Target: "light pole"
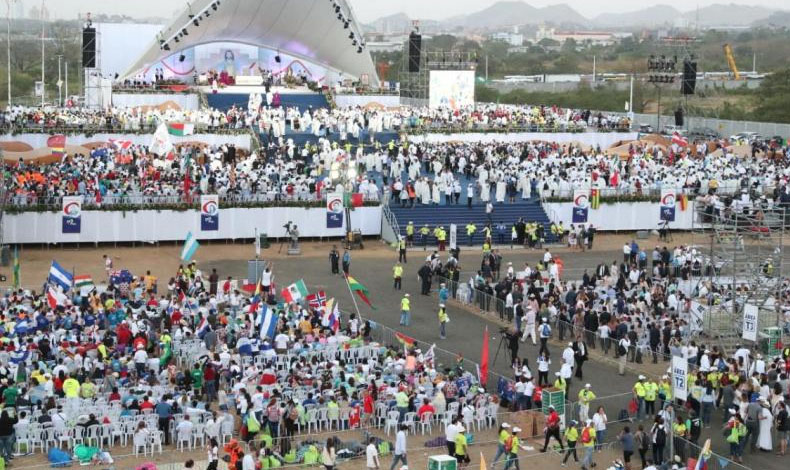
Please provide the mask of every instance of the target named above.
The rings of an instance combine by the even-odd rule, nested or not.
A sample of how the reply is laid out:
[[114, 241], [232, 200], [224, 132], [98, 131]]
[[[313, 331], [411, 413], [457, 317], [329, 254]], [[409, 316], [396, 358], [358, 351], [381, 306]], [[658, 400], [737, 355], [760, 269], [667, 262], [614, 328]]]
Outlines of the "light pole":
[[11, 4], [13, 0], [6, 0], [7, 8], [7, 95], [8, 105], [12, 104], [11, 103], [11, 97], [12, 93], [11, 88]]
[[41, 29], [41, 86], [41, 106], [43, 109], [45, 102], [45, 33], [44, 10], [44, 0], [42, 0], [41, 5], [40, 13]]
[[62, 107], [62, 87], [63, 83], [61, 77], [61, 62], [63, 57], [64, 56], [59, 54], [57, 57], [58, 59], [58, 80], [57, 84], [58, 88], [58, 107]]

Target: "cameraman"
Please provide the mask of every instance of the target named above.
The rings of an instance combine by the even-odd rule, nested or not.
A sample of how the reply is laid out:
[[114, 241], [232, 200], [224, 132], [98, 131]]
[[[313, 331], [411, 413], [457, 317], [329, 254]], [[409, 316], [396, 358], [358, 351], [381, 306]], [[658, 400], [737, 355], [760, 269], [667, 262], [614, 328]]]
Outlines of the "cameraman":
[[501, 333], [503, 334], [503, 338], [507, 340], [507, 347], [510, 352], [511, 358], [511, 365], [515, 364], [517, 360], [518, 356], [519, 344], [519, 337], [518, 332], [512, 329], [508, 328], [501, 328]]

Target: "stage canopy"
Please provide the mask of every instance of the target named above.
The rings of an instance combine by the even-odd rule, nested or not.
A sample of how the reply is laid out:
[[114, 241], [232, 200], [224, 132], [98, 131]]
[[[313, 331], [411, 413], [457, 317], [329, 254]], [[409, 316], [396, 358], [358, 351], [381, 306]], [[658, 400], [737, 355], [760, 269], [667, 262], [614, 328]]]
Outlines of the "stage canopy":
[[346, 0], [194, 0], [177, 16], [163, 28], [159, 36], [119, 79], [129, 78], [168, 57], [196, 46], [218, 42], [231, 42], [266, 48], [325, 66], [329, 69], [358, 78], [367, 75], [371, 84], [378, 81], [374, 64], [366, 47], [359, 48], [362, 40], [362, 30]]

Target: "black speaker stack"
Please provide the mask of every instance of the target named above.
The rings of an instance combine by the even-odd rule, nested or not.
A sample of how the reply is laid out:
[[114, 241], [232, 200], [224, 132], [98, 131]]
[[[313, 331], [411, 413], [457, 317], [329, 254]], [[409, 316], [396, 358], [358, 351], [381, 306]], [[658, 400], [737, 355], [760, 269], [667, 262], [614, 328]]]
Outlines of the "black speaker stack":
[[83, 68], [96, 68], [96, 29], [90, 25], [83, 28], [82, 39], [82, 64]]
[[685, 59], [683, 65], [683, 76], [681, 88], [681, 93], [684, 95], [691, 95], [695, 94], [695, 90], [697, 73], [697, 62], [691, 59]]
[[410, 73], [420, 73], [421, 59], [422, 38], [420, 34], [414, 31], [409, 34], [408, 63], [408, 69]]

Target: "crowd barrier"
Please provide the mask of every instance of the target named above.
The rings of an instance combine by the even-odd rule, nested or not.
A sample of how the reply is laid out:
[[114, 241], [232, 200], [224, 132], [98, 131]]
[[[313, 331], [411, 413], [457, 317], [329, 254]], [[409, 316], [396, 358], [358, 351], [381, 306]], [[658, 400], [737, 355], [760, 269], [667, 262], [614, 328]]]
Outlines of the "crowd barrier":
[[490, 143], [514, 143], [528, 141], [545, 141], [563, 143], [577, 142], [588, 146], [599, 147], [604, 149], [609, 148], [616, 143], [623, 141], [635, 140], [639, 137], [637, 133], [629, 132], [608, 132], [604, 133], [596, 132], [511, 132], [507, 130], [496, 132], [469, 131], [441, 133], [427, 128], [425, 134], [413, 134], [408, 137], [411, 142], [420, 143], [424, 142], [433, 143], [459, 142]]
[[[63, 133], [67, 135], [65, 144], [78, 146], [90, 143], [115, 141], [128, 141], [135, 145], [151, 145], [153, 129], [148, 132], [143, 130], [139, 131], [116, 129], [109, 133], [98, 128], [94, 131], [76, 128], [63, 127], [65, 128], [44, 128], [33, 133], [23, 133], [3, 136], [3, 140], [21, 142], [29, 145], [34, 149], [47, 148], [47, 141], [51, 134]], [[241, 149], [249, 150], [251, 146], [251, 138], [249, 129], [244, 128], [225, 131], [206, 129], [206, 133], [200, 133], [184, 136], [169, 136], [172, 143], [176, 145], [185, 142], [198, 142], [213, 146], [220, 146], [226, 144], [232, 144]], [[89, 152], [86, 148], [85, 153]]]

